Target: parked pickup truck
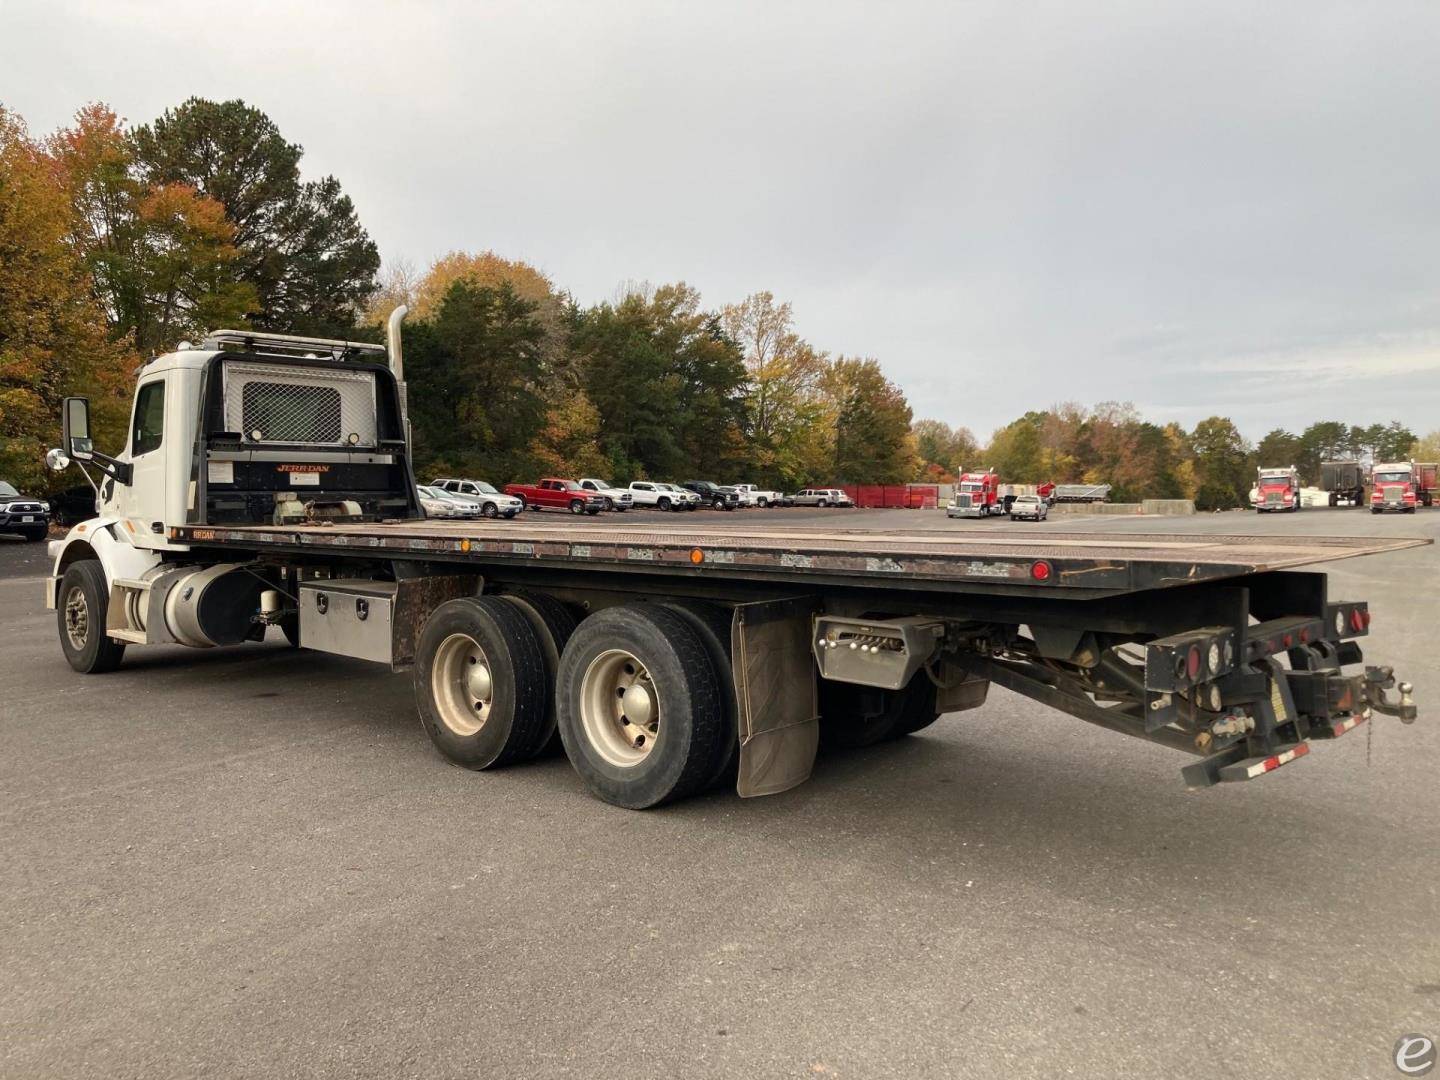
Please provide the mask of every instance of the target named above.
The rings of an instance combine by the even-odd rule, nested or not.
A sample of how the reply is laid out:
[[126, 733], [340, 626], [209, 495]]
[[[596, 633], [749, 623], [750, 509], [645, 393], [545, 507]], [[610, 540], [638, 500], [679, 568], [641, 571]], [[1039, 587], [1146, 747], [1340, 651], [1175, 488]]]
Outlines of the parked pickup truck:
[[633, 498], [627, 489], [615, 487], [608, 481], [595, 478], [580, 478], [578, 482], [580, 487], [585, 490], [600, 495], [604, 501], [604, 509], [623, 512], [632, 508], [633, 504]]
[[[1040, 545], [983, 529], [922, 534], [910, 524], [869, 533], [796, 523], [777, 536], [712, 518], [705, 529], [617, 530], [600, 524], [454, 523], [426, 519], [413, 483], [397, 313], [389, 322], [392, 347], [227, 330], [143, 364], [135, 390], [145, 428], [112, 458], [93, 444], [87, 399], [64, 399], [61, 446], [47, 456], [53, 469], [77, 465], [103, 477], [98, 513], [50, 545], [54, 564], [43, 585], [59, 648], [74, 671], [101, 678], [133, 650], [164, 645], [111, 689], [117, 700], [145, 696], [144, 720], [120, 710], [104, 723], [165, 726], [201, 754], [226, 753], [231, 733], [189, 722], [161, 667], [182, 661], [183, 647], [243, 647], [275, 630], [301, 648], [411, 671], [418, 717], [439, 755], [477, 771], [525, 762], [558, 741], [587, 788], [605, 802], [639, 810], [729, 783], [743, 796], [776, 795], [809, 777], [819, 744], [854, 747], [907, 737], [947, 715], [983, 707], [991, 690], [1022, 695], [1100, 738], [1135, 737], [1186, 761], [1180, 777], [1192, 789], [1252, 781], [1299, 763], [1329, 741], [1390, 717], [1416, 719], [1412, 688], [1386, 664], [1365, 663], [1371, 609], [1348, 592], [1363, 574], [1330, 584], [1317, 563], [1428, 544], [1392, 534], [1351, 538], [1178, 533], [1052, 534]], [[1301, 777], [1274, 797], [1218, 801], [1207, 813], [1245, 819], [1258, 839], [1280, 819], [1295, 836], [1324, 819], [1295, 817], [1306, 801]], [[274, 665], [270, 685], [296, 701], [353, 675], [267, 648], [247, 663]], [[884, 759], [884, 768], [937, 771], [954, 758], [947, 739], [926, 740]], [[1004, 783], [1006, 762], [981, 725], [968, 733], [983, 768]], [[522, 492], [562, 501], [584, 499], [574, 481], [551, 480]], [[363, 720], [392, 721], [386, 700], [355, 703]], [[1097, 779], [1096, 792], [1123, 801], [1118, 768]], [[1365, 759], [1341, 753], [1324, 765], [1332, 775]], [[413, 753], [393, 767], [422, 773], [431, 761]], [[1039, 762], [1039, 777], [1059, 778], [1058, 756]], [[1148, 760], [1129, 779], [1143, 785], [1153, 776]], [[551, 767], [511, 782], [555, 780]], [[1153, 791], [1145, 804], [1180, 813]], [[798, 798], [787, 809], [804, 816], [814, 804]], [[320, 782], [346, 783], [337, 765]]]
[[699, 496], [692, 492], [666, 483], [650, 481], [634, 481], [629, 486], [634, 506], [671, 511], [694, 509], [699, 503]]
[[43, 500], [23, 496], [16, 488], [7, 482], [0, 480], [0, 533], [17, 533], [28, 541], [38, 541], [47, 536], [50, 508], [48, 503]]
[[544, 478], [536, 485], [513, 484], [505, 485], [504, 493], [518, 498], [526, 509], [550, 508], [555, 509], [567, 509], [574, 514], [598, 514], [605, 506], [604, 496], [585, 490], [576, 481], [556, 478]]
[[684, 482], [681, 486], [700, 496], [702, 500], [716, 510], [735, 510], [740, 504], [740, 495], [732, 488], [722, 486], [710, 481], [690, 480]]
[[778, 491], [760, 489], [754, 484], [737, 484], [733, 486], [740, 498], [741, 505], [765, 508], [774, 505], [782, 505], [785, 495]]

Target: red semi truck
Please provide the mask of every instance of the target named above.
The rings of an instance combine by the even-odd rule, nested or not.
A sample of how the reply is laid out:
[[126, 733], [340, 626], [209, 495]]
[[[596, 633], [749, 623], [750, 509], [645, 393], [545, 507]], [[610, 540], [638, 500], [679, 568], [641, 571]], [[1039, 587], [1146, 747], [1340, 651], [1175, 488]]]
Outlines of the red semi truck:
[[1411, 461], [1375, 465], [1372, 472], [1371, 511], [1376, 514], [1388, 511], [1413, 513], [1418, 505], [1430, 507], [1435, 500], [1437, 489], [1437, 473], [1440, 469], [1436, 463], [1420, 463]]
[[947, 517], [971, 517], [1002, 516], [1006, 511], [999, 491], [1000, 486], [998, 474], [991, 469], [983, 472], [962, 473], [957, 482], [954, 496], [947, 508]]
[[1301, 509], [1300, 479], [1295, 466], [1285, 468], [1258, 468], [1255, 507], [1257, 513], [1278, 511], [1297, 512]]

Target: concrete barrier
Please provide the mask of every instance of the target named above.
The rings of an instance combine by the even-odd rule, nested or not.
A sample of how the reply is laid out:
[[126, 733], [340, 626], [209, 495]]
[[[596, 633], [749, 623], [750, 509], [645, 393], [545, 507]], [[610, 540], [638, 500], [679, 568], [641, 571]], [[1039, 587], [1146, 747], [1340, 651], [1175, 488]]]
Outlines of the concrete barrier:
[[1147, 499], [1142, 502], [1142, 512], [1146, 514], [1175, 516], [1192, 515], [1196, 513], [1195, 503], [1191, 500], [1177, 499]]
[[1078, 516], [1139, 514], [1143, 512], [1142, 503], [1056, 503], [1050, 507], [1049, 514], [1054, 515], [1071, 515]]
[[1164, 516], [1193, 515], [1196, 511], [1192, 500], [1173, 500], [1151, 499], [1138, 503], [1057, 503], [1050, 508], [1050, 515], [1155, 515]]

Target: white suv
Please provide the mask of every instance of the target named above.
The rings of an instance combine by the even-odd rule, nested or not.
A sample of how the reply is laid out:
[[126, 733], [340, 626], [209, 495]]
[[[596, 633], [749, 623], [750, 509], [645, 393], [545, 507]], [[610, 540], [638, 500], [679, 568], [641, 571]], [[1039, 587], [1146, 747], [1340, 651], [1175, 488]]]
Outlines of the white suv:
[[489, 518], [501, 517], [512, 518], [520, 514], [524, 504], [517, 498], [500, 492], [487, 482], [463, 479], [438, 478], [432, 481], [431, 486], [476, 503], [480, 514]]
[[840, 489], [811, 488], [802, 490], [794, 495], [794, 505], [798, 506], [837, 507], [853, 507], [854, 503], [844, 491]]
[[593, 478], [581, 478], [578, 482], [581, 488], [601, 495], [605, 501], [605, 509], [618, 511], [622, 512], [632, 508], [634, 504], [631, 492], [627, 489], [614, 487], [609, 481]]

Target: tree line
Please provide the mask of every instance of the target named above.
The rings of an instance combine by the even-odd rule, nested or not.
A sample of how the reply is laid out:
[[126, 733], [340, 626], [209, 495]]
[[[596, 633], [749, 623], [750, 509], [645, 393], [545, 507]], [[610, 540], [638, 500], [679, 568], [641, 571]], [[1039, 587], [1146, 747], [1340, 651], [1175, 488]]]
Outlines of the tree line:
[[1363, 427], [1332, 421], [1315, 422], [1298, 434], [1275, 428], [1256, 444], [1249, 443], [1230, 419], [1212, 415], [1188, 430], [1175, 422], [1161, 426], [1144, 420], [1132, 404], [1111, 402], [1089, 408], [1072, 402], [1029, 413], [994, 432], [988, 446], [982, 447], [968, 429], [932, 420], [919, 420], [913, 427], [925, 474], [936, 481], [951, 481], [958, 471], [995, 468], [1007, 482], [1109, 483], [1114, 501], [1136, 501], [1147, 498], [1190, 498], [1202, 509], [1245, 507], [1259, 467], [1296, 467], [1304, 483], [1319, 484], [1321, 461], [1349, 459], [1375, 461], [1406, 459], [1436, 460], [1440, 455], [1440, 431], [1421, 439], [1399, 421]]
[[993, 466], [1009, 481], [1111, 482], [1117, 498], [1174, 495], [1217, 506], [1241, 504], [1256, 464], [1295, 464], [1312, 476], [1321, 458], [1351, 454], [1391, 457], [1415, 438], [1398, 423], [1363, 429], [1322, 422], [1297, 435], [1275, 430], [1253, 448], [1223, 416], [1207, 419], [1191, 430], [1145, 422], [1130, 404], [1064, 405], [1028, 414], [996, 431], [983, 448], [969, 430], [914, 416], [909, 403], [875, 358], [822, 351], [797, 333], [792, 305], [763, 290], [729, 304], [708, 307], [686, 282], [626, 284], [608, 301], [585, 306], [534, 266], [489, 252], [449, 252], [420, 272], [403, 261], [386, 267], [337, 178], [302, 175], [303, 149], [246, 102], [192, 98], [147, 123], [129, 126], [105, 105], [87, 105], [59, 132], [34, 137], [16, 114], [0, 106], [0, 477], [35, 490], [47, 485], [42, 455], [56, 441], [60, 400], [69, 393], [88, 395], [101, 445], [122, 446], [135, 370], [142, 360], [222, 325], [374, 341], [396, 303], [408, 304], [407, 373], [417, 471], [483, 476], [498, 483], [545, 474], [604, 474], [616, 479], [714, 477], [781, 487], [951, 479], [959, 468]]

